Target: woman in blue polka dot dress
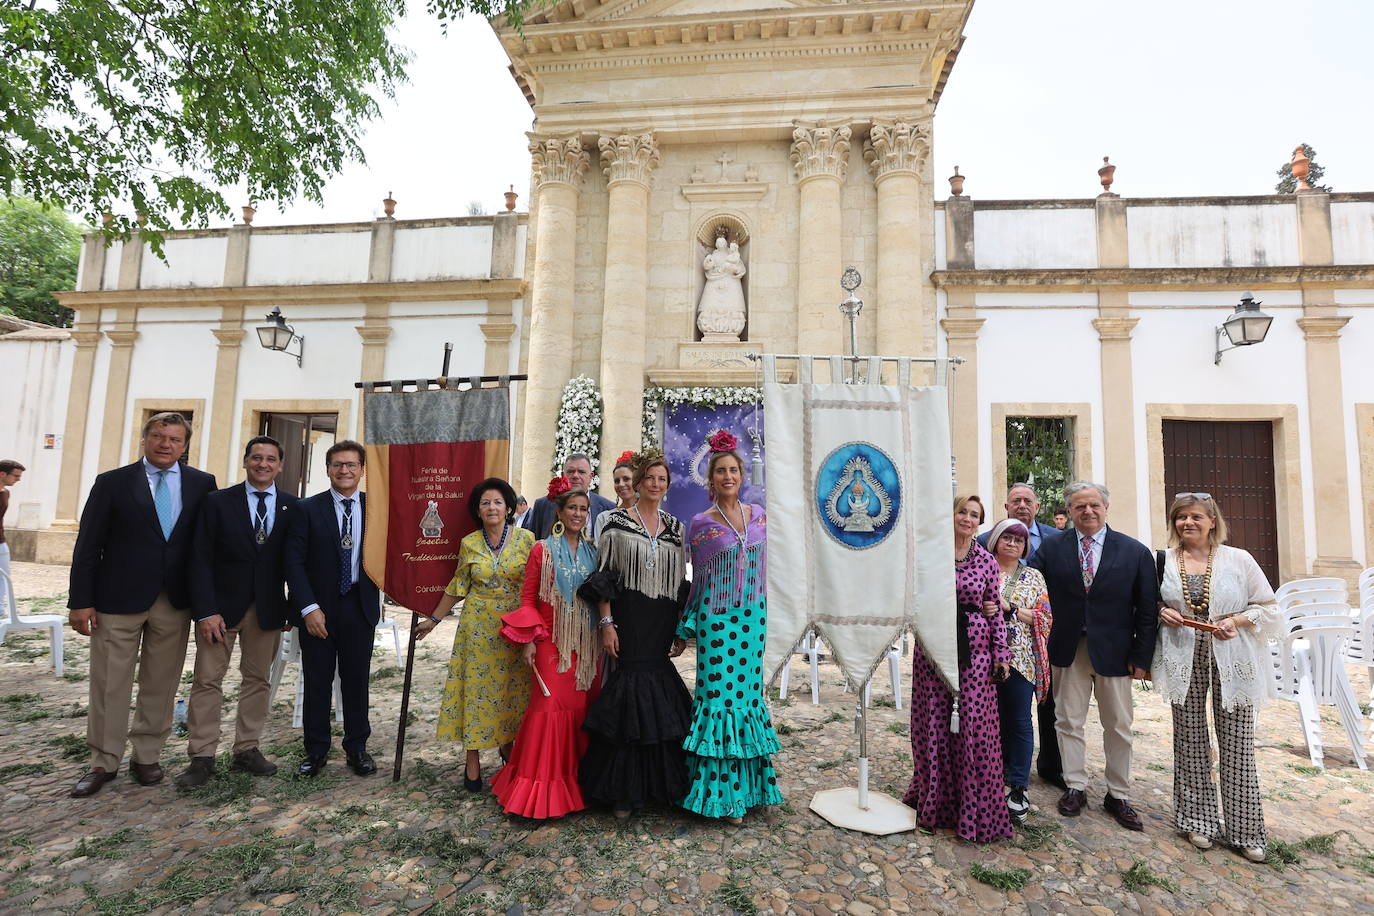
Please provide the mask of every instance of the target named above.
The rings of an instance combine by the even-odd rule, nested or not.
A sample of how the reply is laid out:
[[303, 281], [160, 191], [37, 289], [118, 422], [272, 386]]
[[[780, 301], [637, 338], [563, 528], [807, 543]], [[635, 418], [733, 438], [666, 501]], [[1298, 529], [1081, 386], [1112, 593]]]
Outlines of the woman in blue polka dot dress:
[[729, 432], [713, 435], [707, 478], [714, 506], [692, 519], [688, 539], [693, 568], [692, 590], [678, 632], [679, 638], [696, 641], [696, 679], [691, 730], [683, 743], [692, 784], [681, 806], [705, 816], [725, 818], [737, 824], [751, 807], [783, 802], [769, 756], [781, 749], [765, 704], [762, 680], [762, 660], [766, 619], [765, 580], [766, 521], [762, 507], [739, 502], [744, 466]]

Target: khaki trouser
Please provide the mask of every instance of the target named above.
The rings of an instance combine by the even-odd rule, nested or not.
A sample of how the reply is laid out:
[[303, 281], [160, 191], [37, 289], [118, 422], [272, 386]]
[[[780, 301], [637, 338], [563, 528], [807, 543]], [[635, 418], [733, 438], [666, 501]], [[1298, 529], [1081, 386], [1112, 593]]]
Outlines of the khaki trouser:
[[1056, 713], [1055, 729], [1062, 758], [1064, 780], [1069, 789], [1087, 790], [1085, 727], [1090, 699], [1095, 697], [1103, 730], [1106, 782], [1111, 795], [1122, 800], [1129, 800], [1133, 714], [1132, 679], [1128, 677], [1104, 677], [1093, 672], [1085, 636], [1079, 642], [1073, 664], [1069, 667], [1054, 667], [1053, 693]]
[[191, 757], [212, 757], [216, 755], [221, 734], [221, 715], [223, 700], [223, 683], [237, 637], [241, 678], [233, 748], [235, 754], [258, 747], [267, 717], [270, 691], [270, 669], [277, 652], [280, 636], [280, 630], [264, 631], [259, 624], [254, 605], [250, 605], [239, 623], [228, 630], [219, 642], [211, 642], [202, 638], [198, 628], [196, 632], [197, 653], [194, 664], [194, 679], [189, 701], [187, 723], [189, 733], [188, 752]]
[[[91, 636], [91, 648], [87, 742], [90, 753], [90, 766], [112, 773], [117, 770], [127, 743], [132, 747], [131, 760], [143, 764], [157, 763], [171, 729], [173, 709], [186, 652], [190, 622], [189, 613], [175, 609], [163, 592], [146, 611], [136, 614], [96, 614], [96, 626]], [[137, 666], [139, 688], [132, 728], [129, 723], [129, 708]]]

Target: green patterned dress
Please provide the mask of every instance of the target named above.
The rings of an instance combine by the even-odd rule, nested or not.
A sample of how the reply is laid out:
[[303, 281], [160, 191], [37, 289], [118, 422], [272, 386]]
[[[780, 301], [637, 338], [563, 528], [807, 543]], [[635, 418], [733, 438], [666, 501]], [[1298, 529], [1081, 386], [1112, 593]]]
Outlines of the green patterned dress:
[[501, 617], [520, 606], [524, 570], [535, 539], [530, 531], [511, 526], [504, 547], [496, 552], [488, 550], [482, 529], [471, 533], [462, 540], [458, 565], [445, 593], [463, 600], [438, 719], [437, 738], [461, 743], [467, 751], [498, 747], [514, 740], [529, 698], [529, 672], [520, 659], [521, 647], [500, 637]]

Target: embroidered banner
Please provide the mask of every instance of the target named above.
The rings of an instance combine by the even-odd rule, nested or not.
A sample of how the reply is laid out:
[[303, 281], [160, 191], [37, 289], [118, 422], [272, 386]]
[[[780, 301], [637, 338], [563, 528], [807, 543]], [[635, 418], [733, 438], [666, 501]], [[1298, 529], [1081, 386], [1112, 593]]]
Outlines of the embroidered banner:
[[423, 614], [432, 614], [456, 567], [461, 539], [475, 528], [467, 509], [470, 488], [488, 477], [507, 475], [509, 451], [509, 391], [508, 387], [408, 391], [364, 390], [364, 401], [368, 491], [364, 569], [377, 586], [400, 605]]
[[765, 501], [764, 487], [752, 479], [752, 431], [756, 407], [752, 405], [728, 405], [709, 407], [684, 405], [665, 409], [662, 442], [671, 475], [671, 484], [662, 507], [689, 527], [692, 518], [710, 507], [705, 476], [710, 454], [707, 440], [718, 430], [728, 431], [739, 440], [738, 451], [745, 463], [744, 470], [745, 479], [739, 498], [744, 503], [763, 505]]
[[[808, 628], [817, 630], [854, 688], [866, 681], [904, 631], [909, 627], [950, 686], [957, 688], [949, 419], [946, 388], [869, 384], [811, 384], [809, 365], [799, 373], [800, 384], [779, 384], [774, 357], [765, 357], [764, 402], [768, 436], [768, 629], [763, 670], [774, 679]], [[898, 371], [901, 378], [910, 379], [909, 362]]]

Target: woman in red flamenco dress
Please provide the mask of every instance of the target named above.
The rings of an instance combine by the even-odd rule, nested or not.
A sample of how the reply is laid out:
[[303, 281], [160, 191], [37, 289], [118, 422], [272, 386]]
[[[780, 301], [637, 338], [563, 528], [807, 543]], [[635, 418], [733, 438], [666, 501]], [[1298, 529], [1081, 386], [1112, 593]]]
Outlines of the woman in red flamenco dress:
[[494, 794], [506, 812], [533, 819], [557, 818], [588, 807], [578, 783], [578, 767], [587, 745], [587, 736], [582, 727], [589, 701], [595, 696], [600, 646], [594, 612], [577, 594], [577, 588], [598, 567], [595, 547], [583, 536], [590, 510], [587, 492], [575, 489], [561, 476], [550, 482], [548, 496], [556, 504], [558, 521], [551, 535], [533, 546], [527, 563], [520, 608], [503, 616], [501, 636], [513, 643], [523, 644], [522, 659], [531, 667], [531, 698], [514, 743], [510, 760], [491, 782]]

